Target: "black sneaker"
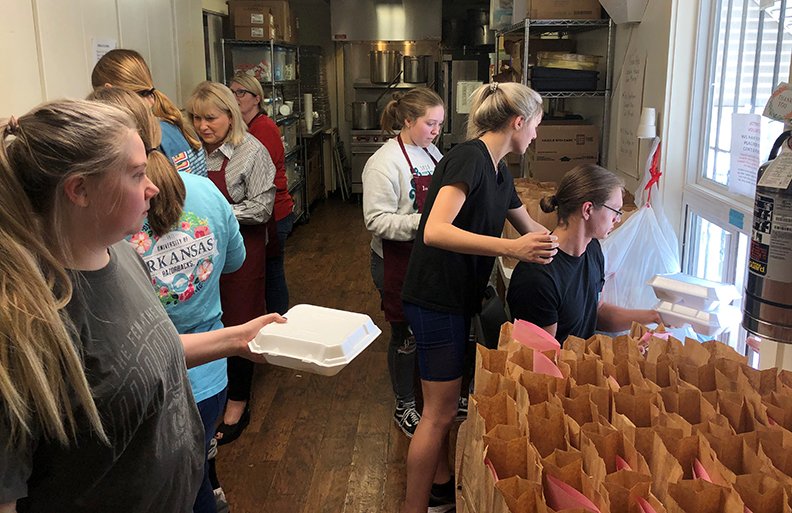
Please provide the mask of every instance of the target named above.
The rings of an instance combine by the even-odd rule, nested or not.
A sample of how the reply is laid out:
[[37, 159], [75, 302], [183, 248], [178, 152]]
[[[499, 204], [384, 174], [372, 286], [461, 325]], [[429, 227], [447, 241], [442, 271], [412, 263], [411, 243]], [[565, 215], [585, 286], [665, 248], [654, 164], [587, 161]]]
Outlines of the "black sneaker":
[[458, 401], [458, 409], [456, 417], [456, 420], [463, 420], [467, 418], [468, 412], [468, 397], [460, 397]]
[[436, 497], [430, 493], [427, 513], [445, 513], [455, 511], [455, 497]]
[[416, 408], [414, 403], [409, 404], [402, 404], [397, 406], [394, 412], [394, 420], [397, 425], [408, 438], [412, 438], [420, 421], [421, 417]]

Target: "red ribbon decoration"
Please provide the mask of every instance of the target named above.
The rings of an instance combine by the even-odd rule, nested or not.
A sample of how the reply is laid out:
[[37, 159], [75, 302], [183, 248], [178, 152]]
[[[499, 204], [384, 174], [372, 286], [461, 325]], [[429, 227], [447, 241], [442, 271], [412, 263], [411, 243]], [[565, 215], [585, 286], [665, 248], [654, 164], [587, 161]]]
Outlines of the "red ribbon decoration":
[[645, 187], [648, 192], [647, 201], [647, 205], [649, 205], [651, 201], [652, 185], [659, 185], [659, 180], [662, 175], [662, 173], [659, 168], [659, 163], [661, 148], [659, 144], [652, 158], [652, 162], [650, 168], [650, 173], [651, 177]]

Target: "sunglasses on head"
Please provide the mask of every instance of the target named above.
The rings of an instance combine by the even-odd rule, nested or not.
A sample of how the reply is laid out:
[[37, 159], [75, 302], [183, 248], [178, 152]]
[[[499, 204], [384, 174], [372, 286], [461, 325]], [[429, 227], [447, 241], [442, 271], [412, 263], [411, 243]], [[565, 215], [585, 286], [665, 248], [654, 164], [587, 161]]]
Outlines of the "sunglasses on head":
[[139, 90], [137, 94], [142, 97], [145, 98], [152, 96], [155, 93], [156, 89], [152, 87], [152, 88], [140, 91]]

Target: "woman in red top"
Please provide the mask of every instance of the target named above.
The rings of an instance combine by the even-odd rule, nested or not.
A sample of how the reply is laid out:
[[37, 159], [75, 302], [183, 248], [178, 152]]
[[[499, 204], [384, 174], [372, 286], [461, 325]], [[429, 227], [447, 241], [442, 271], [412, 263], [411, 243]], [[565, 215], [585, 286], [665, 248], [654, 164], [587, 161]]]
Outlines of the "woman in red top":
[[[264, 113], [264, 96], [262, 87], [257, 79], [244, 73], [236, 73], [229, 86], [234, 94], [249, 132], [266, 147], [276, 168], [275, 182], [276, 190], [275, 203], [273, 217], [276, 224], [270, 228], [270, 243], [267, 249], [266, 276], [266, 302], [268, 311], [283, 314], [288, 309], [289, 299], [284, 267], [284, 256], [285, 242], [293, 227], [295, 219], [293, 211], [294, 201], [289, 193], [285, 168], [285, 151], [279, 128], [274, 121]], [[277, 238], [273, 236], [277, 229]]]

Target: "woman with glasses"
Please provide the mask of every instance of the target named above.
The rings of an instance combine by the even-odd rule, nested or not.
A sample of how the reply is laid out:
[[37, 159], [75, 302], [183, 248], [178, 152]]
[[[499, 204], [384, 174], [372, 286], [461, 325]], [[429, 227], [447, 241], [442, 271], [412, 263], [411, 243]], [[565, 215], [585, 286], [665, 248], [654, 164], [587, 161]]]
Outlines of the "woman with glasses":
[[[234, 273], [223, 275], [220, 280], [221, 303], [223, 311], [223, 325], [235, 325], [239, 319], [249, 320], [266, 312], [265, 299], [267, 224], [273, 213], [275, 194], [275, 167], [265, 147], [249, 133], [234, 95], [229, 88], [219, 83], [206, 81], [198, 85], [187, 102], [188, 116], [202, 141], [207, 156], [208, 176], [230, 203], [234, 214], [239, 222], [247, 256], [241, 268]], [[228, 397], [224, 419], [217, 431], [218, 444], [226, 444], [236, 439], [250, 421], [249, 402], [254, 370], [253, 362], [232, 356], [228, 361]]]
[[284, 252], [286, 240], [293, 228], [295, 217], [293, 211], [294, 201], [289, 193], [285, 167], [285, 151], [280, 131], [275, 121], [264, 113], [264, 95], [261, 85], [257, 79], [244, 73], [236, 73], [229, 86], [235, 97], [249, 132], [265, 146], [276, 168], [275, 179], [276, 192], [273, 219], [270, 228], [270, 241], [267, 248], [266, 279], [266, 301], [268, 311], [284, 314], [288, 308], [289, 302], [288, 289], [284, 267]]
[[415, 362], [415, 343], [402, 309], [401, 292], [407, 265], [429, 185], [435, 168], [442, 155], [433, 142], [441, 131], [445, 113], [442, 99], [433, 91], [424, 87], [418, 87], [404, 94], [396, 93], [384, 109], [381, 118], [381, 128], [392, 135], [398, 130], [397, 134], [374, 153], [366, 163], [362, 174], [364, 219], [371, 234], [371, 272], [374, 283], [381, 295], [384, 314], [392, 329], [388, 351], [388, 366], [396, 402], [393, 419], [407, 437], [412, 437], [420, 420], [420, 416], [416, 408], [414, 386]]
[[[471, 317], [479, 311], [496, 256], [511, 256], [521, 260], [549, 262], [555, 252], [555, 238], [529, 216], [516, 194], [512, 178], [502, 160], [509, 151], [522, 155], [536, 135], [536, 128], [542, 117], [542, 98], [528, 87], [515, 83], [492, 83], [480, 87], [472, 94], [468, 128], [468, 141], [453, 147], [437, 166], [428, 190], [405, 277], [402, 295], [404, 313], [414, 333], [424, 402], [421, 421], [410, 444], [407, 460], [407, 492], [402, 513], [447, 512], [455, 507], [455, 488], [448, 462], [448, 435], [458, 411], [458, 402], [467, 354]], [[524, 235], [514, 240], [500, 238], [506, 218]]]
[[153, 114], [159, 119], [162, 135], [161, 150], [172, 160], [178, 171], [191, 173], [203, 176], [207, 175], [205, 156], [201, 148], [201, 143], [190, 126], [184, 123], [181, 112], [165, 94], [154, 87], [150, 70], [142, 56], [137, 51], [126, 49], [114, 49], [103, 56], [97, 63], [92, 71], [91, 80], [94, 89], [105, 87], [120, 87], [135, 92], [151, 105]]
[[524, 262], [518, 263], [512, 275], [507, 296], [507, 300], [512, 317], [535, 323], [563, 343], [570, 334], [587, 340], [596, 330], [614, 332], [629, 329], [633, 321], [648, 324], [661, 322], [658, 313], [652, 310], [629, 310], [600, 301], [599, 297], [604, 283], [604, 259], [599, 240], [607, 237], [621, 217], [623, 181], [611, 172], [592, 163], [575, 167], [563, 176], [555, 195], [543, 198], [539, 205], [547, 213], [557, 211], [558, 225], [553, 234], [558, 237], [558, 252], [552, 262], [547, 265]]

